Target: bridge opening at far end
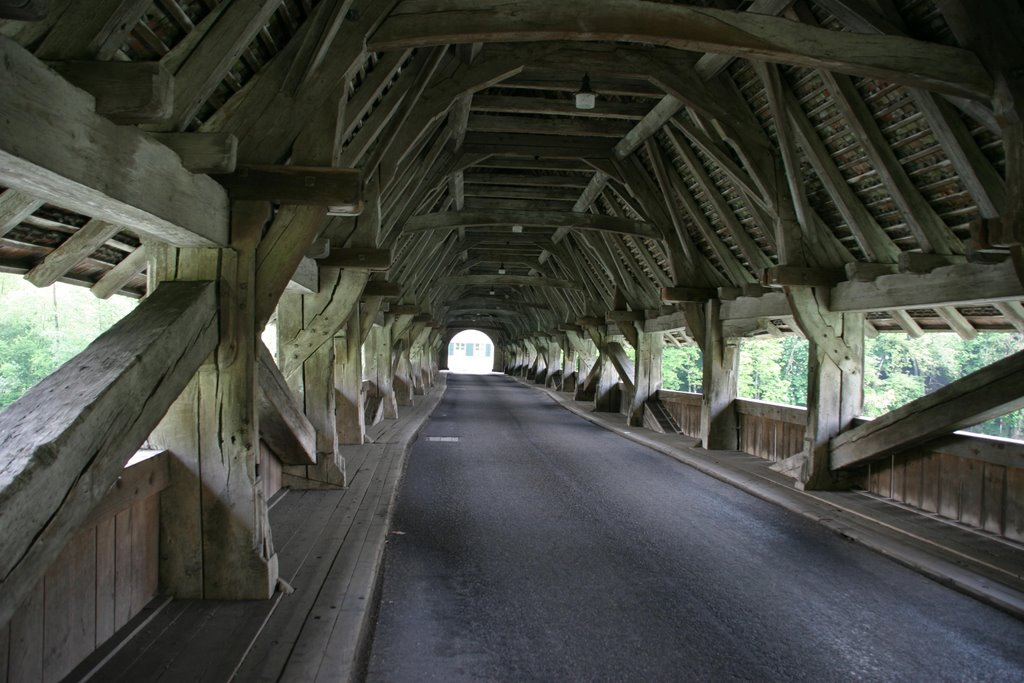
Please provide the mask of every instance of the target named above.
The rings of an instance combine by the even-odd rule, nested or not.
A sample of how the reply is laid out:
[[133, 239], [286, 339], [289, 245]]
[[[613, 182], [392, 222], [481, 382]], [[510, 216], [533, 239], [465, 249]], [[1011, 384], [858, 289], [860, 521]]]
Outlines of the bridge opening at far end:
[[449, 372], [463, 374], [488, 374], [494, 370], [495, 345], [489, 336], [479, 330], [465, 330], [452, 337], [448, 345], [448, 366]]

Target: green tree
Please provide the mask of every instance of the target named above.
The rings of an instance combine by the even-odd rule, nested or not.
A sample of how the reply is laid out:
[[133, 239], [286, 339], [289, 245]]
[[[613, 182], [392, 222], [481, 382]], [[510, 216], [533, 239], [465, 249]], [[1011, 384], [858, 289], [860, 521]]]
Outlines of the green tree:
[[700, 350], [696, 345], [688, 345], [680, 348], [672, 347], [663, 348], [662, 359], [662, 384], [665, 389], [698, 393], [702, 391], [703, 362]]
[[18, 276], [0, 274], [0, 409], [4, 408], [83, 349], [94, 339], [134, 308], [135, 302], [124, 297], [116, 297], [107, 301], [97, 299], [85, 288], [62, 284], [39, 290]]

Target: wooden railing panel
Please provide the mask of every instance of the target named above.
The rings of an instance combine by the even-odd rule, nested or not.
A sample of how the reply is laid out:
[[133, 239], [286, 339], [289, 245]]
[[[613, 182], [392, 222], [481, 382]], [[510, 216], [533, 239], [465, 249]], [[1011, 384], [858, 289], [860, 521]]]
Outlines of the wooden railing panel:
[[661, 390], [657, 393], [659, 399], [676, 421], [684, 435], [695, 438], [700, 438], [701, 398], [700, 394], [667, 390]]
[[0, 650], [8, 659], [0, 669], [0, 682], [59, 681], [143, 609], [158, 593], [159, 492], [170, 483], [166, 455], [159, 454], [127, 467], [124, 473], [65, 546], [26, 600], [14, 613], [9, 623], [0, 629]]

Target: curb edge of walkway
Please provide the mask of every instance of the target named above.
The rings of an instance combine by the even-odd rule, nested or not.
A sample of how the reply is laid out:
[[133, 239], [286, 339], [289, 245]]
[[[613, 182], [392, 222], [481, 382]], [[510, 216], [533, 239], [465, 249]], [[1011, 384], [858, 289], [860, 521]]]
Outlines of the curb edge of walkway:
[[794, 512], [821, 525], [844, 538], [856, 542], [937, 582], [999, 609], [1019, 619], [1024, 619], [1024, 593], [1004, 584], [1000, 584], [968, 569], [959, 561], [948, 560], [922, 550], [901, 544], [894, 534], [869, 528], [882, 524], [806, 492], [782, 486], [769, 480], [735, 470], [710, 458], [701, 458], [687, 452], [684, 446], [671, 446], [638, 432], [641, 428], [615, 425], [602, 420], [583, 408], [575, 405], [549, 388], [506, 375], [518, 383], [540, 391], [564, 408], [590, 422], [658, 452], [761, 499]]

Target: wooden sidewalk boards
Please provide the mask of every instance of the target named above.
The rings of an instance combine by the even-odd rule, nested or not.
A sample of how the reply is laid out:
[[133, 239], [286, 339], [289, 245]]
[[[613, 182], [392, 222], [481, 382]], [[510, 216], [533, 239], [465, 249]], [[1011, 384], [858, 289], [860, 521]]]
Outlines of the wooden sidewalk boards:
[[438, 384], [397, 420], [386, 420], [366, 431], [373, 444], [343, 447], [351, 478], [347, 489], [326, 491], [291, 491], [274, 499], [270, 514], [274, 544], [279, 556], [281, 577], [294, 592], [287, 595], [280, 590], [268, 601], [200, 601], [159, 599], [79, 667], [65, 680], [122, 681], [134, 683], [161, 681], [345, 681], [355, 679], [364, 643], [372, 628], [375, 595], [393, 504], [408, 452], [418, 433], [445, 393], [447, 375], [440, 374]]
[[902, 505], [862, 491], [802, 491], [795, 488], [793, 480], [769, 469], [769, 462], [756, 456], [734, 451], [707, 451], [699, 448], [699, 441], [680, 434], [661, 434], [639, 427], [628, 426], [622, 414], [591, 412], [589, 404], [574, 402], [572, 396], [516, 379], [522, 383], [544, 392], [564, 407], [591, 422], [653, 449], [760, 498], [791, 510], [821, 524], [844, 537], [864, 545], [938, 582], [1003, 610], [1019, 618], [1024, 618], [1024, 546]]

